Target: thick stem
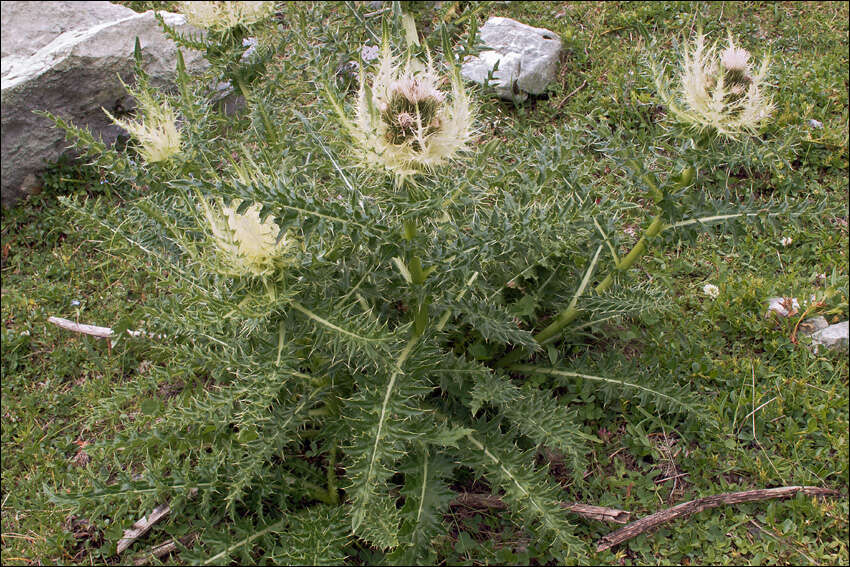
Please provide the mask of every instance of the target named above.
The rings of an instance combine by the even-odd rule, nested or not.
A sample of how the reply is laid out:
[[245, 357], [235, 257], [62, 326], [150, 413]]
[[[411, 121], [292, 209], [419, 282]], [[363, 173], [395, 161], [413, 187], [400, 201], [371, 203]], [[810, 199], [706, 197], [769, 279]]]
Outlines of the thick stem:
[[339, 496], [337, 488], [336, 465], [336, 457], [337, 445], [335, 441], [331, 445], [328, 457], [327, 479], [328, 487], [328, 497], [333, 505], [337, 505], [339, 502]]
[[[416, 338], [423, 334], [429, 320], [428, 306], [429, 302], [428, 297], [423, 297], [420, 291], [427, 277], [428, 273], [423, 269], [418, 249], [414, 247], [410, 254], [408, 262], [408, 269], [410, 273], [413, 288], [419, 295], [413, 312], [414, 320], [414, 329], [413, 333]], [[416, 237], [417, 231], [416, 223], [412, 221], [405, 221], [402, 230], [402, 235], [405, 240], [412, 241]]]
[[[262, 102], [260, 100], [254, 104], [260, 113], [264, 127], [266, 137], [270, 144], [273, 146], [277, 144], [277, 137], [276, 130], [272, 124], [271, 120]], [[251, 102], [251, 95], [248, 89], [242, 80], [238, 78], [237, 82], [245, 100]]]
[[[613, 283], [615, 272], [627, 271], [648, 248], [648, 241], [657, 236], [665, 226], [662, 217], [657, 215], [642, 236], [629, 253], [618, 262], [613, 271], [609, 273], [601, 283], [596, 286], [595, 290], [598, 296], [608, 290]], [[557, 315], [552, 323], [533, 337], [540, 345], [554, 338], [568, 325], [577, 318], [581, 311], [578, 307], [572, 305]], [[523, 349], [516, 349], [503, 357], [496, 363], [496, 367], [502, 368], [510, 365], [521, 359], [525, 353]]]
[[[634, 264], [636, 260], [646, 252], [648, 245], [648, 241], [652, 239], [658, 235], [664, 227], [664, 223], [660, 215], [654, 218], [653, 221], [633, 248], [615, 267], [615, 271], [623, 272], [629, 269]], [[614, 272], [610, 272], [606, 277], [596, 288], [597, 295], [601, 295], [613, 284]]]

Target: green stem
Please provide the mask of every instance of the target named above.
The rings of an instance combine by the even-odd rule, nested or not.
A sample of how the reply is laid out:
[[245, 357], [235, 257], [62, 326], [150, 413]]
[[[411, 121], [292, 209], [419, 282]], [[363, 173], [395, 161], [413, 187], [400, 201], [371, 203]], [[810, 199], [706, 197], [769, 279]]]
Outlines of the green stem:
[[[648, 241], [652, 239], [658, 235], [664, 227], [664, 222], [659, 214], [654, 219], [641, 238], [632, 249], [615, 267], [615, 271], [622, 272], [626, 271], [634, 264], [637, 259], [645, 253], [648, 247]], [[610, 272], [606, 277], [599, 285], [595, 288], [597, 295], [601, 295], [613, 284], [614, 272]]]
[[[408, 262], [408, 268], [412, 282], [412, 286], [415, 292], [419, 295], [413, 312], [414, 318], [414, 326], [413, 335], [417, 338], [423, 334], [429, 320], [429, 300], [428, 296], [422, 297], [421, 290], [429, 272], [424, 270], [419, 255], [419, 251], [414, 244], [414, 249], [410, 254]], [[402, 228], [402, 236], [404, 239], [412, 242], [416, 236], [417, 232], [417, 228], [414, 221], [405, 221]]]
[[[277, 138], [276, 131], [273, 126], [270, 118], [262, 102], [253, 101], [261, 116], [268, 142], [273, 146], [277, 145]], [[240, 89], [246, 101], [251, 101], [251, 96], [246, 86], [240, 78], [237, 82]]]
[[316, 484], [293, 475], [284, 475], [295, 484], [299, 485], [314, 499], [327, 504], [333, 504], [326, 490], [322, 487]]
[[[648, 248], [648, 241], [657, 236], [665, 226], [661, 216], [657, 215], [642, 236], [629, 253], [616, 264], [613, 271], [609, 273], [601, 283], [596, 286], [595, 290], [598, 296], [608, 290], [613, 283], [615, 273], [628, 270]], [[533, 337], [540, 345], [556, 337], [564, 328], [575, 320], [582, 311], [572, 303], [568, 308], [559, 313], [551, 324]], [[516, 349], [503, 357], [496, 363], [496, 367], [501, 368], [511, 365], [521, 359], [526, 352], [522, 349]]]
[[339, 496], [337, 488], [336, 467], [336, 457], [337, 445], [335, 440], [331, 445], [328, 457], [327, 479], [328, 487], [328, 496], [332, 505], [338, 505], [339, 501]]

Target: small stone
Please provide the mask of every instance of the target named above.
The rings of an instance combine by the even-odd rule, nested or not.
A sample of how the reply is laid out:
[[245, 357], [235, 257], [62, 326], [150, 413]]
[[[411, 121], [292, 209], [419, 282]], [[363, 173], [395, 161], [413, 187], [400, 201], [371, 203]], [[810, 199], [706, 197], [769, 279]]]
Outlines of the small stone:
[[360, 54], [361, 59], [365, 62], [369, 62], [378, 59], [380, 54], [379, 47], [365, 44], [361, 47]]
[[252, 58], [256, 52], [259, 44], [258, 39], [254, 37], [246, 37], [248, 38], [243, 38], [242, 43], [243, 47], [247, 47], [240, 58], [240, 61], [244, 61], [248, 60]]
[[812, 334], [812, 344], [815, 345], [815, 350], [817, 353], [817, 346], [823, 345], [831, 349], [846, 349], [848, 346], [848, 334], [850, 327], [847, 320], [843, 322], [831, 325]]
[[243, 95], [236, 89], [232, 85], [229, 81], [222, 81], [211, 85], [210, 91], [211, 93], [211, 102], [214, 104], [220, 104], [225, 115], [231, 116], [241, 111], [245, 106], [246, 102]]
[[[544, 93], [548, 84], [556, 78], [562, 42], [556, 33], [546, 29], [533, 27], [511, 19], [502, 17], [491, 17], [480, 30], [480, 38], [486, 48], [477, 56], [468, 56], [462, 65], [461, 74], [466, 79], [483, 85], [492, 71], [492, 84], [500, 98], [520, 102], [525, 100], [529, 94], [539, 95]], [[498, 70], [493, 70], [498, 62]]]
[[783, 297], [774, 297], [768, 299], [768, 310], [764, 317], [769, 317], [773, 313], [781, 317], [786, 317], [797, 312], [798, 312], [800, 306], [797, 298]]
[[802, 322], [799, 327], [799, 333], [803, 335], [809, 335], [826, 328], [830, 325], [823, 316], [816, 316], [818, 317], [809, 318]]
[[813, 128], [823, 128], [823, 123], [815, 119], [810, 119], [808, 123]]
[[33, 195], [37, 195], [41, 192], [42, 188], [41, 184], [38, 177], [32, 173], [28, 173], [22, 182], [20, 187], [20, 191], [22, 194]]

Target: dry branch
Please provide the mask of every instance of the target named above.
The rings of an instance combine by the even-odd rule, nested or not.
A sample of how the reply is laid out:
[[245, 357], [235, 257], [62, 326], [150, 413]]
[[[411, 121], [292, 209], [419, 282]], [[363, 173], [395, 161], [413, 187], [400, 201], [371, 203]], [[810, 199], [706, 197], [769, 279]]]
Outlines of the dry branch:
[[627, 524], [630, 518], [630, 512], [613, 508], [590, 505], [576, 502], [572, 504], [560, 503], [562, 507], [575, 514], [588, 518], [600, 521], [621, 524]]
[[[112, 328], [78, 323], [62, 318], [52, 316], [48, 318], [49, 322], [67, 330], [107, 339], [112, 338], [114, 333]], [[127, 329], [127, 335], [135, 337], [142, 336], [152, 338], [165, 338], [164, 335], [154, 334], [143, 331]]]
[[[145, 565], [153, 558], [160, 558], [177, 550], [177, 544], [173, 538], [167, 541], [154, 547], [134, 560], [134, 565], [138, 566]], [[183, 545], [188, 546], [195, 537], [195, 534], [190, 534], [179, 539]]]
[[102, 327], [93, 325], [81, 324], [62, 318], [52, 316], [48, 318], [48, 322], [52, 323], [62, 328], [76, 332], [90, 335], [102, 338], [110, 338], [113, 334], [113, 329], [106, 327]]
[[[561, 507], [577, 515], [596, 520], [614, 523], [623, 524], [627, 523], [630, 517], [630, 513], [622, 510], [585, 504], [579, 503], [568, 504], [561, 502]], [[495, 496], [484, 494], [464, 493], [459, 495], [453, 500], [451, 504], [479, 508], [505, 509], [507, 506], [501, 499]]]
[[601, 538], [597, 545], [597, 553], [606, 550], [638, 535], [669, 521], [708, 509], [726, 505], [790, 497], [800, 493], [816, 496], [830, 496], [839, 495], [838, 491], [826, 488], [803, 486], [790, 486], [777, 488], [752, 490], [714, 495], [683, 503], [668, 509], [660, 511], [640, 519]]
[[[154, 509], [150, 516], [144, 516], [134, 524], [131, 528], [124, 531], [124, 535], [118, 542], [115, 555], [119, 555], [124, 551], [136, 540], [148, 532], [153, 525], [161, 519], [170, 513], [170, 506], [167, 504], [162, 504]], [[187, 495], [191, 498], [198, 493], [198, 488], [192, 488]], [[168, 552], [162, 552], [163, 555]]]
[[161, 519], [170, 513], [170, 505], [164, 504], [155, 508], [149, 516], [144, 516], [134, 524], [131, 528], [124, 531], [124, 535], [118, 542], [116, 551], [116, 555], [120, 555], [125, 550], [137, 539], [149, 531], [152, 526]]
[[164, 543], [154, 547], [144, 555], [134, 560], [134, 565], [140, 566], [141, 565], [146, 565], [152, 557], [159, 558], [172, 552], [177, 549], [177, 543], [172, 539]]

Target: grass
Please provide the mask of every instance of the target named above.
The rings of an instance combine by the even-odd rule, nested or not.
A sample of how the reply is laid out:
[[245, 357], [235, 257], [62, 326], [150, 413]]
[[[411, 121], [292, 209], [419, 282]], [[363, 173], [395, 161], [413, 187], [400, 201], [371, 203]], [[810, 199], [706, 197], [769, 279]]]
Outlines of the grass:
[[[591, 116], [627, 133], [639, 147], [665, 132], [649, 80], [642, 73], [642, 50], [650, 48], [668, 52], [674, 41], [700, 23], [713, 38], [730, 29], [755, 51], [769, 46], [774, 56], [776, 114], [772, 128], [794, 129], [800, 145], [788, 168], [778, 159], [733, 171], [699, 172], [716, 185], [763, 199], [781, 196], [793, 202], [826, 199], [825, 212], [779, 228], [750, 229], [742, 235], [706, 234], [687, 247], [672, 240], [654, 248], [640, 263], [639, 274], [667, 290], [671, 302], [663, 315], [623, 321], [612, 327], [604, 341], [560, 346], [564, 357], [587, 356], [601, 365], [628, 365], [637, 374], [660, 375], [696, 389], [716, 429], [689, 418], [673, 425], [639, 405], [617, 402], [602, 405], [591, 383], [570, 385], [587, 434], [597, 436], [584, 483], [579, 487], [551, 454], [552, 470], [565, 487], [565, 498], [629, 510], [635, 518], [701, 496], [733, 490], [803, 484], [837, 488], [844, 496], [826, 501], [805, 497], [716, 509], [665, 526], [604, 553], [594, 554], [592, 543], [610, 527], [576, 519], [577, 532], [588, 544], [587, 562], [602, 564], [848, 564], [848, 361], [845, 353], [823, 350], [817, 353], [791, 340], [795, 321], [765, 319], [765, 299], [772, 296], [827, 297], [818, 311], [832, 321], [847, 320], [848, 242], [848, 7], [842, 3], [487, 3], [468, 5], [481, 24], [490, 16], [505, 16], [553, 30], [565, 39], [565, 54], [558, 78], [547, 95], [518, 106], [482, 98], [481, 131], [503, 139], [504, 155], [522, 152], [532, 138], [548, 139], [555, 128]], [[137, 322], [137, 309], [152, 295], [166, 293], [107, 250], [109, 246], [75, 230], [74, 219], [57, 203], [57, 194], [102, 195], [120, 205], [91, 169], [65, 161], [44, 174], [43, 191], [2, 215], [2, 564], [105, 563], [121, 533], [136, 519], [136, 511], [116, 510], [108, 524], [91, 526], [48, 501], [46, 491], [74, 490], [86, 481], [85, 442], [115, 433], [142, 410], [136, 403], [100, 423], [87, 418], [100, 398], [126, 381], [142, 379], [154, 360], [142, 341], [126, 340], [113, 346], [45, 324], [50, 315], [110, 326]], [[451, 529], [434, 543], [447, 564], [549, 562], [546, 547], [529, 539], [507, 513], [454, 508], [446, 518]], [[600, 191], [618, 191], [619, 175], [602, 163], [593, 165]], [[310, 100], [312, 85], [297, 78], [282, 87], [291, 100]], [[701, 292], [704, 283], [717, 284], [721, 294], [713, 301]], [[436, 14], [429, 7], [415, 11], [421, 27]], [[155, 528], [137, 550], [161, 543]], [[339, 6], [326, 6], [338, 19], [352, 16]], [[357, 559], [368, 563], [372, 551], [352, 549]], [[458, 488], [475, 488], [473, 479], [458, 478]], [[462, 7], [448, 1], [437, 14]], [[353, 51], [367, 36], [350, 39]]]

